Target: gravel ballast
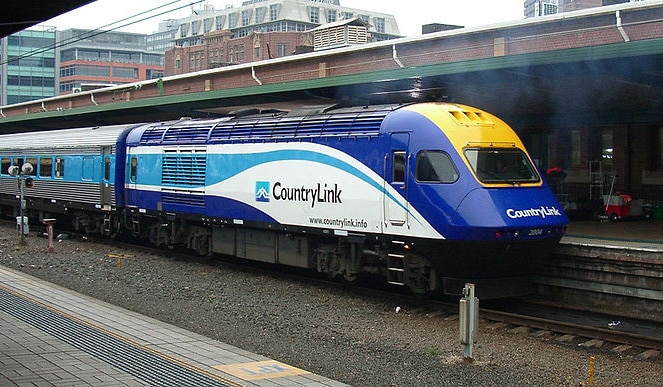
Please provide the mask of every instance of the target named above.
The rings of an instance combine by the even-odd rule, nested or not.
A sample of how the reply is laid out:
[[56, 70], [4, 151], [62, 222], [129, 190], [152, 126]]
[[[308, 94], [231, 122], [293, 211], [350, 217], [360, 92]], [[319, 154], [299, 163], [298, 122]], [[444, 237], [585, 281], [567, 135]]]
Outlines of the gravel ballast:
[[[659, 356], [648, 359], [639, 359], [637, 349], [615, 354], [612, 344], [589, 348], [579, 345], [581, 339], [565, 342], [557, 341], [558, 335], [532, 335], [510, 326], [480, 322], [478, 343], [473, 347], [474, 363], [464, 362], [458, 336], [458, 320], [452, 316], [413, 313], [414, 306], [402, 305], [385, 297], [317, 283], [313, 281], [285, 279], [279, 274], [228, 265], [222, 261], [191, 260], [185, 261], [164, 255], [120, 250], [107, 245], [77, 240], [56, 241], [54, 253], [47, 253], [47, 240], [31, 234], [27, 246], [20, 246], [14, 228], [3, 225], [0, 229], [0, 264], [96, 298], [235, 346], [355, 386], [575, 386], [588, 383], [590, 358], [595, 357], [593, 383], [605, 386], [663, 386], [663, 359]], [[107, 254], [126, 254], [119, 266], [117, 258]]]

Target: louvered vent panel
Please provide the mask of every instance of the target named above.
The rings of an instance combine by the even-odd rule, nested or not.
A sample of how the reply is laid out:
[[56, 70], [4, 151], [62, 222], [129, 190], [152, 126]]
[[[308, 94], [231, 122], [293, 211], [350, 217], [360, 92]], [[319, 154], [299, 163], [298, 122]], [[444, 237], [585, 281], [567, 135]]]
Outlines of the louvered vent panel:
[[378, 135], [383, 120], [388, 111], [357, 112], [329, 115], [270, 118], [264, 119], [219, 123], [210, 134], [209, 143], [215, 143], [234, 141], [299, 138], [321, 136]]
[[156, 144], [161, 143], [163, 136], [164, 132], [166, 131], [167, 127], [163, 126], [154, 126], [150, 127], [144, 131], [141, 137], [140, 144], [143, 145], [152, 144]]
[[205, 155], [176, 154], [170, 155], [165, 153], [162, 160], [162, 184], [166, 185], [184, 187], [200, 187], [205, 185], [206, 161]]
[[203, 195], [188, 194], [184, 193], [166, 192], [162, 192], [162, 204], [167, 204], [186, 205], [200, 207], [205, 207], [205, 199]]
[[172, 127], [168, 129], [163, 137], [163, 144], [175, 144], [179, 143], [194, 144], [202, 144], [206, 143], [210, 128], [206, 126], [194, 127]]

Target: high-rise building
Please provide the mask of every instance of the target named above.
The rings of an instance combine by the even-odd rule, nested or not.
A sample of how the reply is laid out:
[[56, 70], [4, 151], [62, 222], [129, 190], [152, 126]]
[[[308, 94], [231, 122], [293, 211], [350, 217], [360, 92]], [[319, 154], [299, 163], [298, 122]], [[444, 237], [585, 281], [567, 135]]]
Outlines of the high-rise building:
[[542, 16], [564, 12], [568, 12], [591, 8], [631, 2], [645, 1], [647, 0], [524, 0], [524, 13], [525, 17], [531, 17]]
[[1, 86], [0, 105], [14, 104], [54, 96], [57, 82], [56, 71], [56, 33], [54, 28], [47, 27], [40, 29], [36, 28], [17, 32], [0, 40], [1, 51], [0, 56], [0, 80]]
[[147, 35], [147, 50], [162, 53], [175, 46], [175, 38], [179, 23], [177, 19], [169, 19], [159, 23], [157, 32]]
[[68, 29], [58, 33], [59, 56], [60, 60], [59, 73], [60, 78], [59, 93], [74, 92], [90, 84], [100, 85], [107, 84], [121, 84], [161, 78], [164, 74], [163, 54], [147, 50], [147, 35], [141, 34], [112, 31], [84, 30], [79, 29]]
[[555, 14], [559, 12], [558, 0], [526, 0], [524, 3], [524, 15], [526, 18], [543, 16]]

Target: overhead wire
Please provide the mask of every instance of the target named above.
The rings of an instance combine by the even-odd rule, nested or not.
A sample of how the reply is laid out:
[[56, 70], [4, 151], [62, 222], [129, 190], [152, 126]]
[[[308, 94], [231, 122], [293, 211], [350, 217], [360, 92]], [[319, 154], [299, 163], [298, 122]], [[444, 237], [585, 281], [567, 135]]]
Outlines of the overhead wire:
[[135, 18], [139, 16], [144, 15], [179, 2], [182, 0], [175, 0], [159, 6], [122, 19], [88, 31], [84, 33], [68, 38], [62, 41], [56, 41], [55, 44], [42, 47], [14, 57], [12, 57], [0, 62], [0, 65], [4, 65], [45, 52], [100, 35], [105, 33], [114, 31], [124, 27], [175, 11], [206, 1], [207, 0], [198, 0], [192, 1], [184, 5], [158, 13], [139, 19], [108, 29], [106, 28]]

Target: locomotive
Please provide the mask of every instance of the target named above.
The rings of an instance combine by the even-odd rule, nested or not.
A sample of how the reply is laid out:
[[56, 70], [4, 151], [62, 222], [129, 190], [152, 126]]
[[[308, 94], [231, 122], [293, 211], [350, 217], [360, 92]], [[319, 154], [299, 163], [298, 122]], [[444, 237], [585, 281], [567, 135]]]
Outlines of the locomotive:
[[307, 269], [354, 282], [362, 274], [378, 275], [389, 283], [419, 294], [435, 292], [458, 295], [466, 282], [474, 282], [484, 298], [495, 296], [508, 279], [525, 275], [534, 256], [548, 252], [563, 237], [568, 219], [515, 132], [503, 120], [478, 108], [453, 103], [429, 102], [349, 107], [321, 106], [285, 112], [251, 110], [214, 119], [183, 119], [175, 121], [66, 129], [0, 136], [0, 212], [16, 215], [18, 192], [16, 178], [8, 173], [11, 166], [34, 165], [29, 174], [32, 186], [24, 192], [31, 219], [57, 218], [69, 222], [78, 230], [110, 236], [130, 235], [167, 248], [185, 247], [203, 255], [218, 254]]

